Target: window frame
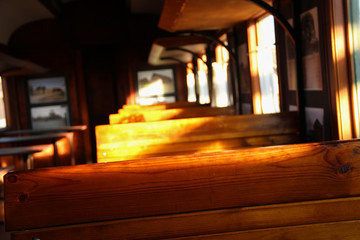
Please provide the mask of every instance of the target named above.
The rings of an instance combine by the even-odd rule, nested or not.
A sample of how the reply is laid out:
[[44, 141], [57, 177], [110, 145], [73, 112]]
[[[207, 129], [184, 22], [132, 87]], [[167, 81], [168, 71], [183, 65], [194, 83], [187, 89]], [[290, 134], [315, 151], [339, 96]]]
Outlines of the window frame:
[[[264, 13], [254, 18], [249, 20], [247, 29], [248, 43], [249, 62], [251, 83], [251, 88], [253, 108], [253, 114], [264, 114], [262, 103], [260, 76], [259, 68], [258, 53], [257, 47], [258, 46], [257, 23], [262, 19], [263, 19], [271, 14]], [[281, 113], [281, 88], [280, 83], [281, 85], [280, 77], [279, 68], [277, 68], [279, 99], [279, 110]], [[275, 45], [276, 47], [276, 30], [274, 25]], [[276, 55], [278, 54], [276, 49]], [[276, 64], [278, 65], [278, 61]], [[274, 23], [275, 25], [275, 20]], [[277, 61], [277, 56], [276, 59]]]

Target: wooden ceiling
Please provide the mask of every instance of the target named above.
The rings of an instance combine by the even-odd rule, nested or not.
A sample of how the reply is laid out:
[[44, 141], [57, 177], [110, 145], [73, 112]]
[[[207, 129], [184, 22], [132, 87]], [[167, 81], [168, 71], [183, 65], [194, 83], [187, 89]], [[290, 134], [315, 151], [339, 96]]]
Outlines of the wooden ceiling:
[[[248, 0], [176, 0], [178, 1], [170, 0], [165, 0], [162, 12], [158, 26], [160, 28], [170, 32], [194, 30], [195, 31], [224, 29], [232, 27], [236, 24], [255, 16], [264, 11], [260, 7]], [[271, 1], [265, 0], [265, 2], [271, 5]]]

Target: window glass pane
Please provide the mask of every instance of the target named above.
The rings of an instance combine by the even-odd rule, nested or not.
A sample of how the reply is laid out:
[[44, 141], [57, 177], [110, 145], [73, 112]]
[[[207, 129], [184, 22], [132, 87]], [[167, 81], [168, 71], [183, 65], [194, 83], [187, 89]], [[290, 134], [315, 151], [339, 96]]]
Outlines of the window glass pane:
[[197, 61], [198, 69], [199, 89], [199, 100], [200, 104], [203, 104], [210, 103], [209, 89], [208, 82], [208, 71], [207, 66], [202, 60], [198, 59]]
[[[215, 50], [216, 58], [216, 62], [212, 63], [213, 75], [213, 87], [212, 106], [219, 107], [224, 107], [232, 105], [230, 100], [231, 96], [229, 92], [230, 75], [229, 72], [229, 56], [228, 52], [225, 47], [218, 45]], [[223, 42], [227, 43], [226, 41]]]
[[191, 63], [188, 63], [187, 66], [187, 75], [186, 80], [187, 78], [188, 97], [188, 102], [196, 102], [197, 98], [196, 100], [195, 80], [195, 77], [193, 71], [193, 67]]
[[261, 97], [261, 101], [263, 113], [271, 113], [280, 112], [279, 91], [277, 69], [276, 52], [275, 41], [274, 18], [270, 15], [258, 21], [256, 26], [257, 32], [257, 50], [258, 66], [260, 83]]
[[350, 26], [352, 38], [351, 40], [353, 53], [353, 56], [355, 76], [356, 82], [359, 83], [360, 79], [360, 68], [358, 67], [360, 62], [360, 41], [359, 43], [360, 37], [360, 15], [359, 17], [360, 11], [360, 1], [356, 0], [352, 1], [349, 1], [350, 7], [349, 5], [350, 15]]
[[357, 96], [355, 96], [356, 98], [355, 103], [359, 108], [360, 104], [360, 66], [360, 31], [360, 2], [359, 0], [355, 0], [353, 1], [349, 1], [350, 33], [350, 39], [353, 61], [353, 69], [354, 79], [356, 90]]

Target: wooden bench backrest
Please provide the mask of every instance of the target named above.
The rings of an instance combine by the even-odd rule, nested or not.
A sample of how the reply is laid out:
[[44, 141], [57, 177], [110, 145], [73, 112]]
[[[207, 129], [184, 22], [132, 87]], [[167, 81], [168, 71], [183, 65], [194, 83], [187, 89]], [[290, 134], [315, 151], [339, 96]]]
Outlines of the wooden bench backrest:
[[141, 109], [137, 110], [131, 110], [129, 111], [125, 109], [120, 111], [116, 114], [109, 114], [109, 124], [115, 124], [137, 122], [142, 122], [157, 121], [173, 119], [189, 118], [211, 116], [234, 115], [235, 111], [233, 107], [223, 108], [201, 107], [191, 107], [187, 108], [178, 108], [159, 110], [145, 110]]
[[194, 155], [165, 157], [148, 160], [137, 160], [106, 164], [94, 164], [52, 168], [10, 173], [5, 176], [5, 226], [8, 231], [30, 230], [15, 234], [14, 240], [39, 238], [44, 239], [116, 239], [162, 239], [180, 237], [184, 239], [252, 239], [331, 239], [356, 239], [360, 233], [358, 221], [360, 217], [360, 170], [360, 142], [356, 141], [334, 142], [265, 147]]
[[299, 137], [298, 116], [296, 112], [259, 115], [241, 115], [214, 117], [208, 117], [179, 119], [163, 121], [107, 125], [96, 126], [96, 130], [97, 152], [98, 162], [107, 162], [149, 157], [168, 155], [196, 153], [203, 152], [211, 152], [244, 147], [275, 145], [299, 142]]
[[123, 105], [121, 110], [120, 108], [119, 111], [124, 110], [122, 109], [131, 110], [137, 110], [141, 109], [146, 110], [160, 110], [176, 108], [198, 107], [202, 107], [206, 106], [208, 107], [211, 105], [207, 104], [200, 104], [196, 102], [176, 102], [172, 103], [160, 103], [152, 105], [141, 105], [135, 104]]

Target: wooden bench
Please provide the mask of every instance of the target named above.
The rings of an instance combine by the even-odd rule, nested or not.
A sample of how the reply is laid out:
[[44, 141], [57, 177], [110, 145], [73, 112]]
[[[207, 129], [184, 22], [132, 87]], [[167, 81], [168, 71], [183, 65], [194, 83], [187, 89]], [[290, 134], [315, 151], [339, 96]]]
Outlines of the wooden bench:
[[136, 122], [142, 122], [157, 121], [173, 119], [190, 118], [199, 117], [212, 116], [235, 115], [235, 110], [231, 107], [222, 108], [204, 107], [190, 107], [186, 108], [177, 108], [157, 110], [142, 109], [134, 110], [127, 110], [125, 109], [121, 110], [116, 114], [109, 114], [109, 124], [116, 124]]
[[[0, 133], [0, 144], [11, 142], [15, 143], [15, 142], [32, 146], [33, 142], [40, 141], [47, 143], [47, 141], [53, 144], [54, 158], [57, 158], [57, 144], [62, 152], [61, 155], [71, 154], [69, 155], [71, 162], [72, 166], [76, 164], [75, 157], [75, 153], [74, 138], [76, 138], [78, 133], [86, 130], [88, 126], [84, 125], [76, 125], [74, 126], [66, 126], [54, 128], [36, 129], [23, 129], [19, 130], [7, 131]], [[41, 164], [36, 167], [45, 167], [52, 163], [49, 162], [44, 164]], [[62, 140], [59, 140], [66, 137], [67, 141]], [[68, 165], [67, 161], [64, 162]]]
[[197, 107], [211, 106], [208, 104], [200, 104], [196, 102], [175, 102], [171, 103], [161, 103], [150, 105], [145, 105], [131, 104], [123, 105], [121, 110], [120, 108], [119, 111], [124, 109], [129, 110], [137, 110], [141, 109], [154, 110], [159, 110], [177, 108]]
[[[33, 155], [34, 153], [38, 153], [43, 151], [46, 149], [53, 147], [53, 145], [51, 144], [46, 144], [42, 145], [38, 145], [24, 146], [16, 147], [4, 148], [0, 148], [0, 157], [3, 156], [11, 156], [18, 155], [22, 156], [23, 163], [24, 169], [32, 169], [34, 165], [33, 160]], [[1, 174], [0, 175], [2, 178]]]
[[209, 153], [167, 157], [102, 164], [79, 165], [8, 173], [5, 177], [5, 225], [7, 231], [12, 231], [13, 240], [102, 239], [214, 239], [231, 240], [236, 239], [255, 240], [302, 239], [319, 240], [358, 239], [360, 232], [360, 140], [264, 147]]
[[180, 119], [163, 121], [105, 125], [96, 126], [95, 130], [97, 146], [97, 158], [98, 162], [108, 162], [168, 155], [185, 154], [204, 152], [210, 152], [246, 147], [262, 146], [295, 143], [299, 141], [299, 134], [298, 116], [296, 112], [289, 112], [287, 113], [256, 115], [241, 115], [214, 117], [207, 117]]

